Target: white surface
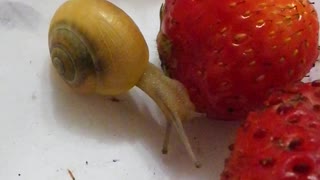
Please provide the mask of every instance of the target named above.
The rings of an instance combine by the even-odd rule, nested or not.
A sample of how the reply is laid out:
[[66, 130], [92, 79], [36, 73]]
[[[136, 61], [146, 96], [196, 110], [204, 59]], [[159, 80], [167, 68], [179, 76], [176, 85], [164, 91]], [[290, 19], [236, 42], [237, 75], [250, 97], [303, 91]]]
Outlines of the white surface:
[[[103, 179], [114, 180], [138, 179], [143, 180], [160, 180], [173, 179], [196, 180], [218, 179], [223, 168], [224, 160], [228, 154], [227, 146], [231, 143], [233, 135], [238, 123], [232, 122], [220, 122], [203, 119], [195, 121], [185, 125], [189, 137], [196, 153], [204, 166], [200, 169], [195, 169], [178, 138], [177, 134], [173, 132], [168, 156], [160, 154], [164, 131], [164, 118], [162, 114], [152, 101], [139, 90], [134, 88], [129, 93], [119, 97], [120, 102], [111, 102], [109, 97], [85, 97], [76, 95], [68, 89], [51, 68], [47, 43], [47, 32], [50, 19], [58, 6], [62, 4], [64, 0], [16, 0], [11, 2], [0, 0], [0, 60], [0, 98], [0, 180], [72, 180], [68, 174], [67, 169], [71, 170], [77, 180], [99, 180]], [[155, 39], [159, 26], [159, 8], [163, 0], [111, 0], [117, 5], [123, 9], [134, 19], [144, 35], [149, 45], [151, 56], [150, 61], [159, 64], [157, 57]], [[317, 1], [316, 7], [320, 10], [320, 5]]]

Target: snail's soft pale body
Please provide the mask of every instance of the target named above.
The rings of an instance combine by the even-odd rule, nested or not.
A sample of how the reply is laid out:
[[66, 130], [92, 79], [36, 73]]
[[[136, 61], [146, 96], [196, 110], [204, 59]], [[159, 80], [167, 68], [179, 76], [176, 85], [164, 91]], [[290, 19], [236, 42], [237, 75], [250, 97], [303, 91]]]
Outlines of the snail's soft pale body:
[[102, 0], [69, 0], [58, 8], [52, 19], [49, 30], [49, 46], [52, 63], [57, 71], [67, 84], [76, 91], [86, 93], [94, 93], [104, 95], [115, 95], [123, 93], [129, 90], [134, 86], [138, 87], [148, 94], [158, 105], [165, 115], [167, 119], [167, 128], [163, 148], [166, 153], [172, 124], [173, 124], [181, 138], [196, 166], [201, 166], [196, 159], [182, 125], [181, 120], [186, 120], [191, 118], [195, 115], [194, 108], [183, 85], [180, 83], [167, 77], [156, 67], [148, 62], [149, 54], [147, 45], [144, 38], [139, 29], [134, 22], [125, 12], [108, 1]]

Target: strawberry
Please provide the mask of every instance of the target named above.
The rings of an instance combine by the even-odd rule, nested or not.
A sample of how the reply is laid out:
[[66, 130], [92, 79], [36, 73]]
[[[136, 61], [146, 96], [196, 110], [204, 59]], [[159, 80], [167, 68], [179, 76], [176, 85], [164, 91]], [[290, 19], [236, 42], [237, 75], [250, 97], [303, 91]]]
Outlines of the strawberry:
[[172, 0], [166, 0], [161, 10], [161, 24], [157, 39], [157, 46], [163, 70], [171, 77], [181, 82], [187, 89], [191, 99], [199, 112], [206, 113], [208, 117], [225, 120], [239, 120], [244, 119], [249, 111], [261, 106], [271, 90], [281, 88], [288, 84], [301, 80], [312, 67], [318, 56], [318, 30], [319, 26], [317, 14], [312, 4], [307, 0]]
[[225, 169], [221, 176], [221, 180], [313, 180], [320, 179], [320, 81], [315, 81], [311, 83], [298, 83], [282, 91], [275, 91], [265, 103], [265, 109], [249, 113], [247, 119], [237, 132], [235, 143], [232, 147], [232, 151], [230, 156], [226, 161]]

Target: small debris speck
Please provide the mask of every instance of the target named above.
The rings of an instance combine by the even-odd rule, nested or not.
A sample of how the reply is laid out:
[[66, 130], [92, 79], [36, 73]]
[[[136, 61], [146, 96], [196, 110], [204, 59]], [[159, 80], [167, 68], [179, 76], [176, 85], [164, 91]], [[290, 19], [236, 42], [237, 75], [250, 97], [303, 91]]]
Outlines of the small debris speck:
[[20, 172], [18, 175], [19, 176], [21, 176]]
[[113, 162], [118, 162], [120, 160], [114, 159]]
[[88, 165], [88, 161], [86, 161], [85, 164]]
[[113, 102], [120, 102], [120, 100], [118, 98], [114, 97], [113, 96], [110, 100]]
[[71, 180], [75, 180], [75, 178], [71, 170], [68, 169], [68, 173], [71, 178]]
[[32, 94], [32, 100], [36, 100], [37, 98], [38, 97], [34, 94]]

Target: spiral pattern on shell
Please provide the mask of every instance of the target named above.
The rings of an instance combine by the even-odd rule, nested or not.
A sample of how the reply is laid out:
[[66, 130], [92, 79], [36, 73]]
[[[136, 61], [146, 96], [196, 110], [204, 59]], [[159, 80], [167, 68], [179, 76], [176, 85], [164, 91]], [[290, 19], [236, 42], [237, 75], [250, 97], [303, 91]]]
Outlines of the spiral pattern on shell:
[[81, 83], [88, 74], [93, 73], [89, 71], [91, 71], [94, 69], [94, 65], [93, 60], [87, 47], [85, 43], [80, 39], [78, 34], [71, 30], [65, 27], [58, 27], [53, 30], [50, 40], [50, 49], [51, 59], [54, 66], [60, 75], [71, 85], [76, 86]]

